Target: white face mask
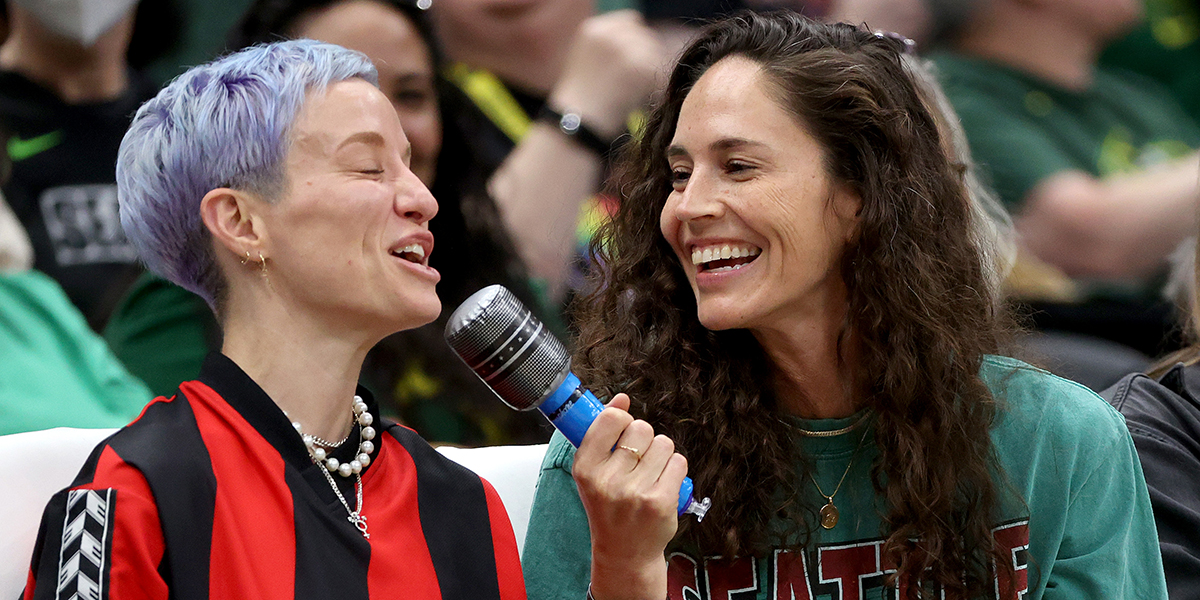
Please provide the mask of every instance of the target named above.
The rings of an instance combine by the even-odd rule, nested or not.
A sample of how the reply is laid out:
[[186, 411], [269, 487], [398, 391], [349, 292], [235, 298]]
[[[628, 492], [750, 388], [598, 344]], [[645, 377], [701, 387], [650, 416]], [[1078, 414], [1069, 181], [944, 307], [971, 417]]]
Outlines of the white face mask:
[[13, 0], [16, 4], [33, 14], [39, 22], [52, 31], [76, 41], [86, 47], [91, 45], [121, 19], [126, 16], [138, 0]]

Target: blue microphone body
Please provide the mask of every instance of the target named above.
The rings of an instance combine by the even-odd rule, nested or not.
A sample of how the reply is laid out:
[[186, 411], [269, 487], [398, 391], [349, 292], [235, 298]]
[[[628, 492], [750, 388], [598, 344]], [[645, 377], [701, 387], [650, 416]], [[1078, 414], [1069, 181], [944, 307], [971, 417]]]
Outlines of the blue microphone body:
[[[570, 371], [570, 358], [562, 344], [505, 287], [493, 285], [476, 292], [452, 314], [445, 330], [445, 338], [457, 355], [509, 406], [518, 410], [538, 409], [576, 448], [580, 445], [589, 427], [604, 407], [592, 392], [583, 387], [578, 377]], [[694, 499], [692, 479], [686, 477], [681, 485], [677, 510], [679, 515], [691, 513], [701, 520], [711, 504], [708, 498], [698, 501]]]
[[[536, 407], [577, 449], [589, 427], [604, 407], [591, 391], [584, 388], [577, 376], [569, 372], [561, 385]], [[677, 513], [682, 516], [695, 501], [693, 497], [693, 481], [686, 476], [681, 485]]]

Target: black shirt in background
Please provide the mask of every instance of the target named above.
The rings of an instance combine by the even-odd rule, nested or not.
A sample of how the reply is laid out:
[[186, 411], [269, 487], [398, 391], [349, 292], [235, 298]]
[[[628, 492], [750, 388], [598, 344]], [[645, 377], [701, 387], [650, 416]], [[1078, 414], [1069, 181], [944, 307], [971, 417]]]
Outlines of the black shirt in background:
[[115, 178], [115, 166], [119, 145], [138, 106], [156, 92], [151, 82], [131, 73], [129, 88], [119, 97], [109, 101], [77, 105], [66, 104], [52, 92], [18, 73], [0, 70], [0, 126], [9, 136], [5, 149], [12, 163], [11, 176], [3, 187], [3, 193], [29, 235], [34, 251], [35, 267], [55, 279], [96, 330], [101, 328], [118, 300], [139, 272], [136, 254], [119, 224]]

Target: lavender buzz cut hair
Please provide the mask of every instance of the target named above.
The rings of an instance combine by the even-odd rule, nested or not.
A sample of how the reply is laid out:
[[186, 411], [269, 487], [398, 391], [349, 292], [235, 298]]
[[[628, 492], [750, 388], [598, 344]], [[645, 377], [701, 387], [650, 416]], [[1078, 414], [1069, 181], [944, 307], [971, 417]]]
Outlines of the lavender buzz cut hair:
[[139, 108], [121, 144], [116, 169], [121, 226], [149, 270], [202, 297], [219, 315], [226, 282], [215, 261], [211, 236], [201, 219], [200, 202], [209, 191], [223, 187], [249, 192], [274, 203], [286, 189], [284, 162], [290, 143], [290, 129], [307, 96], [333, 83], [358, 78], [378, 86], [377, 71], [366, 56], [339, 46], [307, 40], [293, 40], [251, 47], [186, 71]]

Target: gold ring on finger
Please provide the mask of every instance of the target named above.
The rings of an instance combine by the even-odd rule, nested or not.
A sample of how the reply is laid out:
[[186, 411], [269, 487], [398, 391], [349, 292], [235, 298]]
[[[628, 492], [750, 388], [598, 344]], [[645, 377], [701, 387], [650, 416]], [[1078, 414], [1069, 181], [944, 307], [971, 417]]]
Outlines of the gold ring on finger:
[[642, 457], [641, 451], [635, 448], [629, 446], [623, 445], [618, 445], [617, 448], [631, 452], [639, 461]]

